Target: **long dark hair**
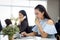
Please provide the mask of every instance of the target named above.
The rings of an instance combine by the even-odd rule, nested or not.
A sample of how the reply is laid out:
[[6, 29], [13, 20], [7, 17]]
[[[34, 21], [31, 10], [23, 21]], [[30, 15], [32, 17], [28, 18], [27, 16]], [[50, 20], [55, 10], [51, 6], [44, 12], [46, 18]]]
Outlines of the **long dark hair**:
[[48, 14], [44, 6], [42, 5], [38, 5], [34, 8], [37, 9], [41, 12], [44, 12], [44, 18], [51, 19]]
[[19, 13], [23, 14], [23, 15], [27, 17], [22, 21], [27, 21], [28, 24], [28, 22], [27, 15], [25, 10], [20, 10]]

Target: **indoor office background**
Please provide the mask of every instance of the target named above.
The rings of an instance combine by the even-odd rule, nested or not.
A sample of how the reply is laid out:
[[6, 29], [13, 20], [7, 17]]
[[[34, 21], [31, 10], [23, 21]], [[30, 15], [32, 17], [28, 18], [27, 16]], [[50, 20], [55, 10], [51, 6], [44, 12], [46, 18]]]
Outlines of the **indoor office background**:
[[[1, 19], [4, 27], [5, 25], [5, 23], [3, 22], [5, 19], [14, 17], [17, 18], [18, 16], [19, 11], [21, 10], [25, 10], [27, 14], [28, 18], [29, 25], [31, 26], [35, 25], [34, 20], [35, 20], [34, 7], [39, 4], [41, 4], [45, 7], [48, 12], [48, 13], [52, 19], [56, 22], [59, 20], [60, 13], [59, 15], [60, 11], [58, 10], [60, 10], [59, 6], [60, 6], [59, 2], [60, 4], [59, 0], [0, 0], [0, 21]], [[14, 23], [14, 22], [13, 21], [13, 23]]]

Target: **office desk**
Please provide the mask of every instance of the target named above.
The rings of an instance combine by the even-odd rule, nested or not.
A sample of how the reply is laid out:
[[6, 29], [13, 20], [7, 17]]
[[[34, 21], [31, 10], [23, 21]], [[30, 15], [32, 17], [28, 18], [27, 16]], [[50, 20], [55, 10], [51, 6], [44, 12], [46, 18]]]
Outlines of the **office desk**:
[[56, 38], [47, 38], [35, 37], [30, 37], [32, 38], [28, 37], [24, 37], [26, 38], [16, 39], [14, 40], [56, 40]]
[[[16, 40], [56, 40], [56, 38], [43, 38], [35, 36], [33, 37], [29, 36], [31, 37], [25, 37], [18, 39], [13, 39]], [[8, 36], [6, 35], [7, 36], [0, 35], [0, 40], [8, 40]]]

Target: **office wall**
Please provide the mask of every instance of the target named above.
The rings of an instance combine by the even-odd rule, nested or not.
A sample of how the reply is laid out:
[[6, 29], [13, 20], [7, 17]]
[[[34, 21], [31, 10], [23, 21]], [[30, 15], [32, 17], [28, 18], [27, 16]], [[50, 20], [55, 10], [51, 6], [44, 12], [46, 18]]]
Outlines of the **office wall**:
[[56, 22], [58, 21], [59, 17], [59, 0], [47, 0], [47, 9], [48, 13], [52, 19]]

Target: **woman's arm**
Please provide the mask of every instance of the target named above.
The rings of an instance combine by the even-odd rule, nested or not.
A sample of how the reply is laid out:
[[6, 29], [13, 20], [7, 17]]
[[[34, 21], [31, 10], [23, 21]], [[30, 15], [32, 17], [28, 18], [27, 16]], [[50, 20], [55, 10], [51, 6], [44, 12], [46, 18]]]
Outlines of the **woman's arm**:
[[49, 35], [47, 33], [43, 31], [42, 27], [39, 23], [38, 28], [41, 34], [40, 35], [45, 38], [46, 37]]
[[36, 34], [36, 32], [27, 33], [25, 32], [20, 33], [24, 36], [35, 36]]
[[[40, 35], [45, 38], [46, 37], [48, 36], [48, 33], [44, 32], [40, 23], [39, 24], [39, 20], [37, 20], [35, 21], [41, 34]], [[52, 20], [48, 20], [47, 23], [48, 24], [54, 24]]]
[[32, 33], [27, 34], [27, 36], [35, 36], [36, 34], [36, 32], [32, 32]]
[[40, 20], [38, 19], [36, 19], [35, 22], [37, 26], [39, 31], [40, 31], [40, 35], [45, 38], [45, 36], [46, 38], [48, 34], [44, 32], [40, 23]]

